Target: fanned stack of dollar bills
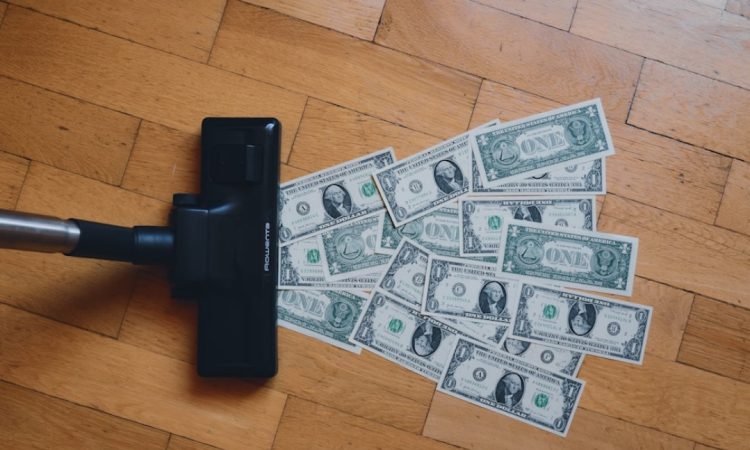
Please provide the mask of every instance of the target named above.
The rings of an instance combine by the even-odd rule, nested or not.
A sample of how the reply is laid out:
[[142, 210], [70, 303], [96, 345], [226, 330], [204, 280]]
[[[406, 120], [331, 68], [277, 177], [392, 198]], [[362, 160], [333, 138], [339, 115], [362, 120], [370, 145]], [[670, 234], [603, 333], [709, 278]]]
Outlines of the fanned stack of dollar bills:
[[605, 194], [605, 158], [615, 152], [600, 100], [596, 99], [507, 123], [495, 120], [397, 162], [391, 147], [281, 185], [278, 318], [281, 325], [355, 353], [364, 348], [437, 382], [437, 390], [562, 436], [567, 434], [585, 384], [577, 375], [585, 354], [641, 365], [653, 310], [649, 306], [592, 295], [581, 290], [631, 296], [638, 245], [637, 238], [596, 232], [596, 194]]

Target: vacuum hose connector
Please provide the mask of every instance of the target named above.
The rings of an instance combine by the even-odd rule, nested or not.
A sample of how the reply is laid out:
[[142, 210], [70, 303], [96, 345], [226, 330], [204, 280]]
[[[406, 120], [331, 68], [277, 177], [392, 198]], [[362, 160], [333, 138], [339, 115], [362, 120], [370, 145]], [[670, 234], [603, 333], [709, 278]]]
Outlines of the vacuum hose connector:
[[52, 253], [63, 253], [70, 256], [131, 262], [137, 264], [153, 264], [168, 265], [172, 263], [174, 248], [174, 234], [172, 228], [164, 227], [138, 226], [130, 228], [75, 219], [64, 220], [52, 217], [5, 210], [0, 210], [0, 248], [4, 248]]

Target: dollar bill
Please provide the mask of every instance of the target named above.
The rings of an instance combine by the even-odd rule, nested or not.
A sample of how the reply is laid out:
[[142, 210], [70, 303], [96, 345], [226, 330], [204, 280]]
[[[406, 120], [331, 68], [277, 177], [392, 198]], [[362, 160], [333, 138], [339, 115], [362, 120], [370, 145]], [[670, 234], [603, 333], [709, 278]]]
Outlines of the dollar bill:
[[511, 198], [489, 197], [485, 198], [459, 199], [460, 251], [461, 256], [470, 256], [479, 257], [497, 254], [502, 232], [502, 224], [510, 219], [522, 220], [555, 226], [568, 227], [576, 229], [594, 230], [596, 218], [594, 197], [525, 198], [521, 197]]
[[471, 340], [459, 337], [452, 352], [446, 369], [439, 380], [437, 389], [447, 394], [532, 425], [549, 432], [562, 436], [567, 434], [585, 385], [583, 381], [546, 370], [512, 356]]
[[420, 306], [425, 280], [429, 251], [405, 237], [400, 243], [395, 254], [391, 256], [387, 268], [376, 285], [378, 289], [387, 293], [416, 307]]
[[405, 236], [432, 252], [443, 256], [459, 256], [459, 232], [458, 209], [455, 205], [441, 207], [396, 229], [389, 215], [384, 211], [379, 214], [379, 236], [377, 250], [379, 252], [392, 254]]
[[482, 321], [463, 319], [454, 319], [443, 316], [442, 320], [474, 339], [488, 344], [493, 348], [501, 349], [503, 342], [507, 335], [510, 325], [505, 323]]
[[279, 200], [279, 241], [284, 245], [316, 234], [331, 227], [347, 222], [376, 211], [382, 210], [384, 206], [371, 177], [375, 170], [390, 165], [396, 160], [392, 148], [387, 148], [362, 157], [280, 185]]
[[[431, 212], [452, 201], [458, 197], [469, 192], [471, 184], [471, 151], [469, 145], [469, 132], [466, 132], [422, 151], [410, 157], [375, 172], [374, 178], [394, 225], [399, 228], [406, 223]], [[483, 125], [479, 129], [487, 126]]]
[[351, 341], [400, 365], [432, 380], [437, 381], [445, 366], [452, 347], [460, 332], [442, 321], [420, 314], [419, 310], [380, 291], [374, 290], [354, 330]]
[[576, 377], [583, 361], [584, 355], [582, 352], [525, 341], [506, 336], [503, 341], [500, 350], [526, 362], [543, 368], [550, 371], [573, 377]]
[[523, 221], [510, 220], [505, 226], [498, 255], [499, 267], [502, 273], [516, 275], [531, 283], [538, 282], [630, 296], [632, 292], [638, 246], [638, 238], [579, 230], [563, 230], [557, 227], [550, 227]]
[[279, 288], [286, 289], [329, 290], [353, 290], [372, 289], [381, 275], [379, 271], [333, 282], [326, 281], [322, 259], [322, 253], [320, 243], [317, 237], [311, 237], [279, 248]]
[[351, 352], [361, 353], [360, 347], [352, 343], [349, 338], [367, 300], [367, 294], [342, 291], [317, 291], [279, 290], [277, 304], [278, 324], [285, 327]]
[[444, 318], [446, 322], [472, 338], [489, 345], [489, 348], [510, 354], [522, 360], [554, 372], [574, 377], [577, 376], [585, 355], [581, 352], [514, 339], [508, 336], [509, 325], [500, 323], [468, 320], [459, 320]]
[[605, 158], [592, 161], [570, 165], [524, 179], [499, 185], [493, 188], [484, 187], [475, 161], [472, 162], [472, 184], [471, 195], [532, 195], [547, 194], [566, 195], [570, 194], [577, 195], [606, 195], [606, 169]]
[[527, 341], [574, 350], [621, 361], [642, 364], [653, 310], [650, 306], [575, 293], [560, 289], [534, 284], [524, 283], [518, 295], [517, 312], [511, 329], [513, 336]]
[[483, 320], [510, 324], [511, 318], [509, 300], [517, 298], [516, 290], [520, 288], [520, 281], [504, 274], [499, 277], [494, 266], [467, 260], [431, 255], [427, 264], [427, 285], [423, 293], [421, 304], [423, 313], [433, 316], [444, 316], [459, 319]]
[[597, 159], [613, 154], [614, 149], [600, 100], [595, 99], [498, 125], [490, 129], [472, 130], [470, 138], [470, 143], [483, 186], [489, 188], [543, 174], [552, 170]]
[[324, 276], [327, 281], [338, 281], [369, 274], [382, 270], [389, 260], [389, 255], [375, 253], [375, 244], [377, 237], [377, 225], [378, 219], [377, 214], [372, 214], [327, 230], [317, 236], [321, 253], [324, 271]]

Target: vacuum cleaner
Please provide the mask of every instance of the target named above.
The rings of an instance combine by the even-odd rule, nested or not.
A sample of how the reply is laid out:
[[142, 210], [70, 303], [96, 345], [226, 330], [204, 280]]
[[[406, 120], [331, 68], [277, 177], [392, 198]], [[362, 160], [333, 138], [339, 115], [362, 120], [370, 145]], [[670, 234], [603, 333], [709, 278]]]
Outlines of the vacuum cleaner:
[[240, 377], [267, 378], [277, 373], [276, 296], [277, 276], [277, 228], [281, 123], [274, 118], [205, 118], [202, 123], [201, 148], [201, 181], [199, 194], [174, 194], [169, 226], [138, 226], [129, 228], [77, 219], [62, 219], [0, 209], [0, 248], [64, 254], [68, 256], [130, 262], [141, 265], [160, 265], [168, 267], [172, 297], [198, 300], [198, 347], [197, 368], [199, 375], [209, 377]]

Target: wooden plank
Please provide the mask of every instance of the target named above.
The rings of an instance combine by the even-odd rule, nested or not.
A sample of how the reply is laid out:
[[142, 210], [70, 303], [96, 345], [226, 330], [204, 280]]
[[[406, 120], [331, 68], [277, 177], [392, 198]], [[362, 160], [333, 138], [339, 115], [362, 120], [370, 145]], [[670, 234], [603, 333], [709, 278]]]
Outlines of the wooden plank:
[[750, 94], [747, 90], [732, 86], [656, 62], [646, 61], [633, 104], [628, 123], [702, 147], [745, 160], [750, 160], [750, 147], [746, 146], [750, 139]]
[[194, 366], [98, 335], [62, 324], [4, 305], [0, 305], [0, 340], [3, 344], [0, 366], [0, 377], [4, 380], [111, 414], [221, 447], [267, 448], [271, 445], [286, 398], [284, 394], [240, 380], [200, 379]]
[[[136, 269], [133, 265], [106, 261], [79, 259], [64, 256], [3, 250], [0, 255], [0, 298], [4, 302], [68, 323], [111, 336], [116, 336], [128, 302]], [[157, 225], [165, 223], [169, 208], [166, 204], [90, 179], [38, 163], [33, 161], [17, 206], [18, 210], [66, 218], [72, 217], [124, 226], [150, 224]]]
[[432, 2], [420, 0], [405, 0], [387, 3], [375, 42], [395, 49], [509, 85], [564, 103], [574, 103], [594, 97], [601, 97], [609, 118], [622, 122], [627, 114], [643, 58], [467, 0], [441, 0], [439, 8]]
[[5, 13], [7, 9], [7, 4], [3, 2], [0, 2], [0, 25], [2, 25], [2, 23]]
[[[613, 2], [604, 0], [579, 0], [571, 29], [572, 33], [582, 36], [653, 59], [742, 87], [750, 88], [750, 82], [747, 75], [750, 71], [750, 54], [747, 50], [750, 40], [750, 22], [740, 17], [724, 13], [719, 9], [692, 1], [676, 0], [626, 0]], [[664, 87], [675, 88], [671, 85]]]
[[400, 430], [365, 419], [347, 414], [318, 404], [294, 397], [290, 397], [281, 420], [274, 444], [276, 449], [327, 450], [333, 448], [382, 449], [451, 449], [455, 447], [418, 435]]
[[592, 448], [613, 450], [618, 449], [628, 450], [635, 449], [692, 450], [693, 445], [691, 441], [617, 419], [581, 408], [577, 410], [568, 435], [564, 439], [531, 426], [436, 391], [425, 426], [423, 435], [459, 446], [476, 450], [484, 449], [573, 450]]
[[693, 294], [656, 282], [636, 277], [633, 297], [611, 296], [626, 301], [631, 301], [652, 306], [653, 314], [646, 351], [650, 355], [654, 355], [665, 360], [676, 361], [677, 357], [694, 298]]
[[466, 129], [480, 82], [478, 78], [414, 58], [408, 55], [266, 10], [234, 0], [230, 0], [210, 60], [212, 65], [284, 87], [424, 132], [446, 138]]
[[728, 0], [726, 4], [726, 11], [731, 13], [740, 15], [746, 17], [750, 17], [750, 1], [746, 0]]
[[439, 142], [439, 138], [405, 128], [370, 116], [314, 99], [310, 99], [304, 113], [289, 161], [290, 165], [312, 172], [324, 169], [340, 163], [389, 146], [393, 147], [399, 160]]
[[[200, 137], [195, 135], [150, 122], [144, 121], [140, 128], [138, 136], [121, 185], [125, 189], [143, 194], [167, 202], [171, 203], [173, 193], [184, 192], [200, 192]], [[281, 164], [281, 176], [291, 179], [303, 175], [304, 171]]]
[[199, 136], [202, 119], [207, 116], [273, 116], [282, 121], [282, 160], [286, 161], [304, 106], [305, 96], [171, 55], [20, 8], [11, 6], [0, 30], [0, 73], [8, 76]]
[[[435, 385], [429, 380], [366, 351], [359, 355], [342, 350], [295, 332], [279, 327], [279, 371], [277, 376], [267, 382], [265, 386], [346, 412], [414, 433], [421, 431]], [[139, 275], [123, 325], [120, 340], [129, 344], [188, 362], [194, 361], [196, 346], [195, 304], [178, 302], [170, 298], [166, 278], [144, 272]]]
[[93, 450], [131, 448], [158, 450], [164, 449], [167, 443], [168, 433], [97, 411], [4, 382], [0, 382], [0, 417], [0, 447], [8, 449], [15, 448], [72, 448]]
[[139, 123], [137, 118], [71, 98], [0, 76], [0, 104], [5, 105], [0, 111], [0, 148], [5, 151], [112, 184], [119, 184], [132, 149]]
[[[718, 155], [610, 120], [609, 125], [617, 152], [606, 161], [608, 191], [673, 212], [709, 223], [713, 223], [732, 159]], [[558, 103], [496, 83], [484, 81], [477, 104], [473, 114], [471, 126], [475, 126], [497, 117], [504, 121], [511, 120], [559, 107]]]
[[170, 438], [167, 450], [217, 450], [217, 447], [212, 446], [205, 444], [189, 439], [180, 436], [172, 435]]
[[319, 25], [366, 40], [372, 40], [378, 25], [385, 0], [338, 0], [334, 1], [316, 0], [242, 0], [248, 3], [274, 10], [287, 15]]
[[678, 361], [715, 373], [750, 383], [750, 373], [747, 369], [750, 365], [750, 341], [748, 337], [750, 333], [750, 310], [741, 308], [703, 297], [697, 297], [694, 302], [679, 355]]
[[720, 226], [728, 228], [745, 234], [750, 235], [750, 164], [737, 160], [733, 160], [731, 170], [725, 188], [723, 197], [715, 223]]
[[498, 9], [515, 14], [567, 31], [570, 27], [575, 9], [576, 4], [576, 0], [498, 0], [475, 0], [479, 3]]
[[750, 428], [746, 419], [750, 416], [750, 385], [678, 363], [647, 356], [642, 367], [599, 358], [586, 358], [579, 376], [587, 382], [580, 405], [587, 409], [702, 443], [722, 448], [740, 448], [746, 445], [750, 436]]
[[747, 293], [750, 288], [750, 279], [747, 275], [750, 268], [750, 237], [673, 214], [614, 195], [607, 195], [598, 226], [601, 231], [635, 236], [640, 239], [637, 266], [637, 274], [641, 276], [748, 308], [750, 304]]
[[0, 208], [7, 209], [14, 209], [18, 200], [26, 175], [29, 164], [28, 160], [0, 151]]
[[201, 62], [206, 62], [223, 12], [225, 0], [164, 0], [157, 2], [146, 0], [112, 0], [105, 2], [93, 0], [80, 0], [73, 2], [61, 2], [54, 0], [10, 0], [15, 4], [26, 7], [88, 27]]

